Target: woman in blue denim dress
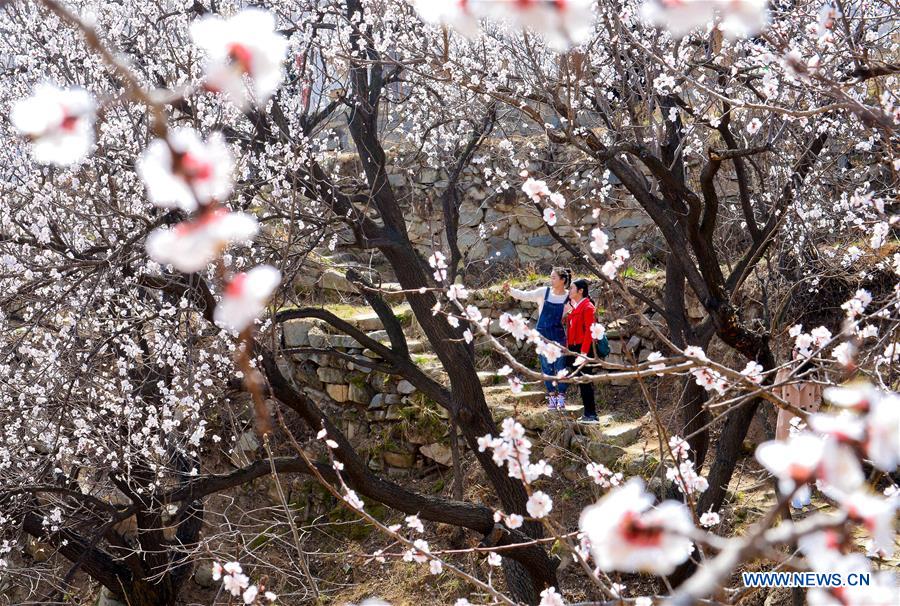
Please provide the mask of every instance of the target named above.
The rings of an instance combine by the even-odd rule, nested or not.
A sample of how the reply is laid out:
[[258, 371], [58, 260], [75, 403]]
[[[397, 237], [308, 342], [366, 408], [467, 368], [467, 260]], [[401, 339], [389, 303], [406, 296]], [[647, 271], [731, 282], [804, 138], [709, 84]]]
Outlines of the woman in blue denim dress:
[[[538, 303], [539, 315], [536, 330], [545, 338], [565, 348], [566, 338], [563, 322], [563, 310], [568, 298], [568, 291], [572, 277], [571, 270], [563, 268], [554, 268], [550, 275], [550, 286], [542, 286], [532, 290], [522, 290], [510, 287], [509, 283], [503, 284], [503, 290], [518, 300]], [[547, 393], [548, 409], [564, 411], [566, 406], [565, 396], [567, 384], [559, 381], [545, 380], [545, 386]], [[540, 355], [541, 372], [545, 375], [555, 376], [566, 367], [564, 355], [551, 362], [544, 355]]]

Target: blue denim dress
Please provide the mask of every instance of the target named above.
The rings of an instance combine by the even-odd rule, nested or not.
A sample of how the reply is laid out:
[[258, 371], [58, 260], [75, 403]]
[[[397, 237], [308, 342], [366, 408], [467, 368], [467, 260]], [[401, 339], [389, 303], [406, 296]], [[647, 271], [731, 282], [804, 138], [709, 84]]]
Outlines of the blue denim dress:
[[[536, 328], [541, 336], [564, 347], [566, 343], [566, 337], [562, 322], [563, 311], [565, 303], [555, 303], [549, 302], [550, 286], [546, 290], [543, 304]], [[542, 374], [548, 375], [556, 375], [565, 368], [565, 356], [561, 357], [551, 364], [542, 354], [540, 360]], [[547, 392], [553, 392], [566, 393], [567, 384], [550, 381], [544, 381]]]

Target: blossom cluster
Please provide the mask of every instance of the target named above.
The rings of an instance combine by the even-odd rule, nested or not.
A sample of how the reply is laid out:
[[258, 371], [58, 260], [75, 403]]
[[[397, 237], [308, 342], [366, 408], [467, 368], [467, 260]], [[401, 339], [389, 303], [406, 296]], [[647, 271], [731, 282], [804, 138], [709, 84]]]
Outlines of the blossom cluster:
[[591, 0], [568, 0], [562, 1], [536, 0], [412, 0], [417, 11], [424, 20], [433, 23], [442, 23], [450, 25], [468, 37], [475, 37], [479, 31], [479, 20], [488, 19], [499, 22], [507, 22], [517, 29], [529, 28], [544, 35], [549, 45], [560, 50], [565, 50], [570, 47], [584, 42], [592, 31], [594, 18]]
[[697, 28], [705, 27], [714, 22], [723, 33], [734, 38], [748, 37], [757, 33], [765, 27], [769, 19], [767, 0], [648, 0], [642, 7], [643, 16], [649, 21], [667, 29], [673, 34], [680, 37]]
[[241, 564], [233, 561], [223, 565], [218, 562], [214, 562], [212, 568], [212, 579], [216, 581], [221, 579], [223, 589], [234, 597], [241, 597], [245, 605], [257, 604], [258, 597], [264, 597], [270, 603], [277, 601], [277, 595], [270, 591], [264, 591], [263, 596], [259, 596], [260, 586], [250, 583], [250, 578], [244, 573]]
[[677, 436], [672, 436], [669, 441], [669, 446], [675, 461], [675, 467], [667, 467], [666, 472], [667, 479], [673, 482], [680, 492], [685, 495], [694, 495], [704, 492], [709, 486], [706, 478], [698, 474], [694, 463], [690, 456], [690, 447], [687, 441]]
[[[233, 242], [249, 242], [259, 230], [255, 218], [243, 213], [234, 213], [220, 206], [233, 190], [234, 159], [223, 136], [215, 132], [205, 141], [191, 128], [182, 126], [150, 142], [136, 163], [136, 170], [144, 183], [150, 202], [162, 209], [176, 208], [196, 216], [171, 228], [158, 228], [148, 236], [146, 246], [149, 256], [158, 263], [172, 265], [180, 271], [191, 273], [204, 269]], [[241, 107], [246, 102], [244, 77], [249, 78], [259, 102], [265, 102], [283, 79], [282, 64], [287, 42], [274, 31], [274, 18], [264, 11], [249, 8], [226, 20], [219, 17], [204, 17], [191, 26], [192, 39], [208, 54], [207, 83], [217, 90], [224, 90]], [[81, 89], [61, 90], [51, 84], [36, 88], [34, 96], [15, 104], [11, 117], [13, 124], [34, 142], [32, 148], [37, 161], [64, 165], [81, 162], [91, 150], [93, 138], [94, 103], [89, 93]], [[280, 271], [264, 264], [246, 273], [236, 273], [227, 283], [214, 317], [219, 326], [237, 332], [244, 330], [261, 312], [280, 281]]]
[[819, 413], [809, 416], [809, 431], [803, 431], [791, 436], [787, 442], [777, 441], [765, 442], [757, 448], [756, 457], [763, 466], [777, 478], [781, 492], [786, 495], [796, 494], [801, 500], [807, 499], [813, 482], [827, 496], [837, 502], [853, 521], [861, 523], [871, 536], [873, 553], [893, 554], [893, 520], [898, 503], [896, 498], [880, 498], [868, 490], [860, 460], [861, 453], [878, 469], [892, 473], [900, 461], [900, 399], [896, 394], [881, 391], [867, 385], [828, 388], [824, 393], [826, 401], [843, 410], [838, 413]]

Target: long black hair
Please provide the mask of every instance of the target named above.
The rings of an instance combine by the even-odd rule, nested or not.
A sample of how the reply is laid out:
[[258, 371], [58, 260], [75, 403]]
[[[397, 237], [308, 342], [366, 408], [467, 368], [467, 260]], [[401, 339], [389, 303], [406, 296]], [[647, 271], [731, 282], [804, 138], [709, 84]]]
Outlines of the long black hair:
[[573, 282], [573, 284], [576, 288], [583, 293], [586, 298], [594, 305], [594, 301], [590, 295], [590, 287], [589, 282], [585, 279], [578, 279]]

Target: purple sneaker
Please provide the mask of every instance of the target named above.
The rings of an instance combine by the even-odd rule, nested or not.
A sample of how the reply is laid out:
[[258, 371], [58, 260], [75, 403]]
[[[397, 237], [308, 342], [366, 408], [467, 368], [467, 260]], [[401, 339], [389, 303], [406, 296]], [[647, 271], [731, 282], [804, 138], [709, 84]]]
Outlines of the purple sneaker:
[[552, 411], [556, 409], [556, 396], [553, 394], [548, 394], [547, 397], [547, 409], [548, 411]]
[[557, 404], [556, 409], [561, 412], [566, 412], [566, 399], [564, 394], [558, 394], [556, 400]]

